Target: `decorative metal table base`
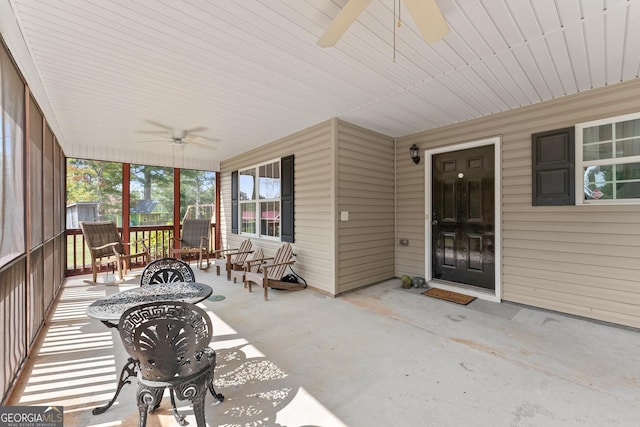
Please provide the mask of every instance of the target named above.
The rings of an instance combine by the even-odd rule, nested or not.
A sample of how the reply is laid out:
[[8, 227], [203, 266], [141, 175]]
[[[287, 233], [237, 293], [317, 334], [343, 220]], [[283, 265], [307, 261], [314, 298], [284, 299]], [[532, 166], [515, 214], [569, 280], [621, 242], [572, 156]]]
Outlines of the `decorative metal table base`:
[[94, 408], [92, 412], [95, 416], [103, 413], [107, 411], [113, 404], [117, 398], [122, 388], [126, 384], [130, 384], [129, 377], [137, 377], [138, 362], [136, 359], [129, 357], [127, 363], [123, 367], [121, 371], [120, 377], [116, 391], [114, 395], [110, 401], [106, 405]]

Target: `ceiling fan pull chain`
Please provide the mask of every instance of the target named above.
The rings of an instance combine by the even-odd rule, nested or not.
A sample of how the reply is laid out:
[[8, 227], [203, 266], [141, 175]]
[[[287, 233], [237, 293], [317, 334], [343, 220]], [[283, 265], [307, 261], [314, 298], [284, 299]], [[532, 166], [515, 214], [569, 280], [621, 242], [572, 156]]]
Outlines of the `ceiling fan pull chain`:
[[[393, 1], [393, 5], [394, 9], [393, 16], [394, 23], [393, 28], [393, 63], [396, 63], [396, 28], [395, 24], [396, 18], [396, 0], [394, 0]], [[398, 1], [398, 28], [400, 23], [399, 13], [399, 9], [400, 5], [399, 4], [400, 0], [397, 0]]]

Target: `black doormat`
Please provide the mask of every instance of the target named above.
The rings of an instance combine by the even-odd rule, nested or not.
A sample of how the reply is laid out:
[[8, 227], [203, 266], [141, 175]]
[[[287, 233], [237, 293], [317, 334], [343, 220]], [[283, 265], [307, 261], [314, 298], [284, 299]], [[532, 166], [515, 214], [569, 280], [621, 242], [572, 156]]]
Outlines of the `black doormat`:
[[448, 301], [463, 305], [467, 305], [472, 301], [476, 299], [476, 297], [466, 295], [446, 290], [435, 288], [433, 288], [421, 293], [424, 295]]

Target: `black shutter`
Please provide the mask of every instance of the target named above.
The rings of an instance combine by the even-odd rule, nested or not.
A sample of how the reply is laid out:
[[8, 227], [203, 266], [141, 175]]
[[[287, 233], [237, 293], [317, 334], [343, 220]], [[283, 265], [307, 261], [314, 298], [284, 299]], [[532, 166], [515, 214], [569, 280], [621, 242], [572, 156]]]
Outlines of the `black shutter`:
[[574, 142], [575, 132], [574, 127], [532, 134], [532, 202], [533, 206], [554, 205], [575, 205], [575, 173], [574, 158], [575, 146]]
[[281, 241], [293, 243], [294, 241], [294, 155], [281, 158]]
[[239, 231], [238, 228], [238, 171], [233, 171], [231, 175], [231, 205], [232, 213], [231, 230], [232, 234], [238, 234]]

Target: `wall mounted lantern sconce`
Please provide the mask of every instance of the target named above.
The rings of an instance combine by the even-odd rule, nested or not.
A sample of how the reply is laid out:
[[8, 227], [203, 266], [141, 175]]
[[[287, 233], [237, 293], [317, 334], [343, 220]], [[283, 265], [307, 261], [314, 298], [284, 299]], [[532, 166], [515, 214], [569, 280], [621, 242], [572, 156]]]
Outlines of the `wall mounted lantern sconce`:
[[410, 156], [413, 161], [415, 164], [419, 164], [421, 159], [418, 153], [419, 153], [419, 147], [415, 144], [413, 144], [410, 148]]

